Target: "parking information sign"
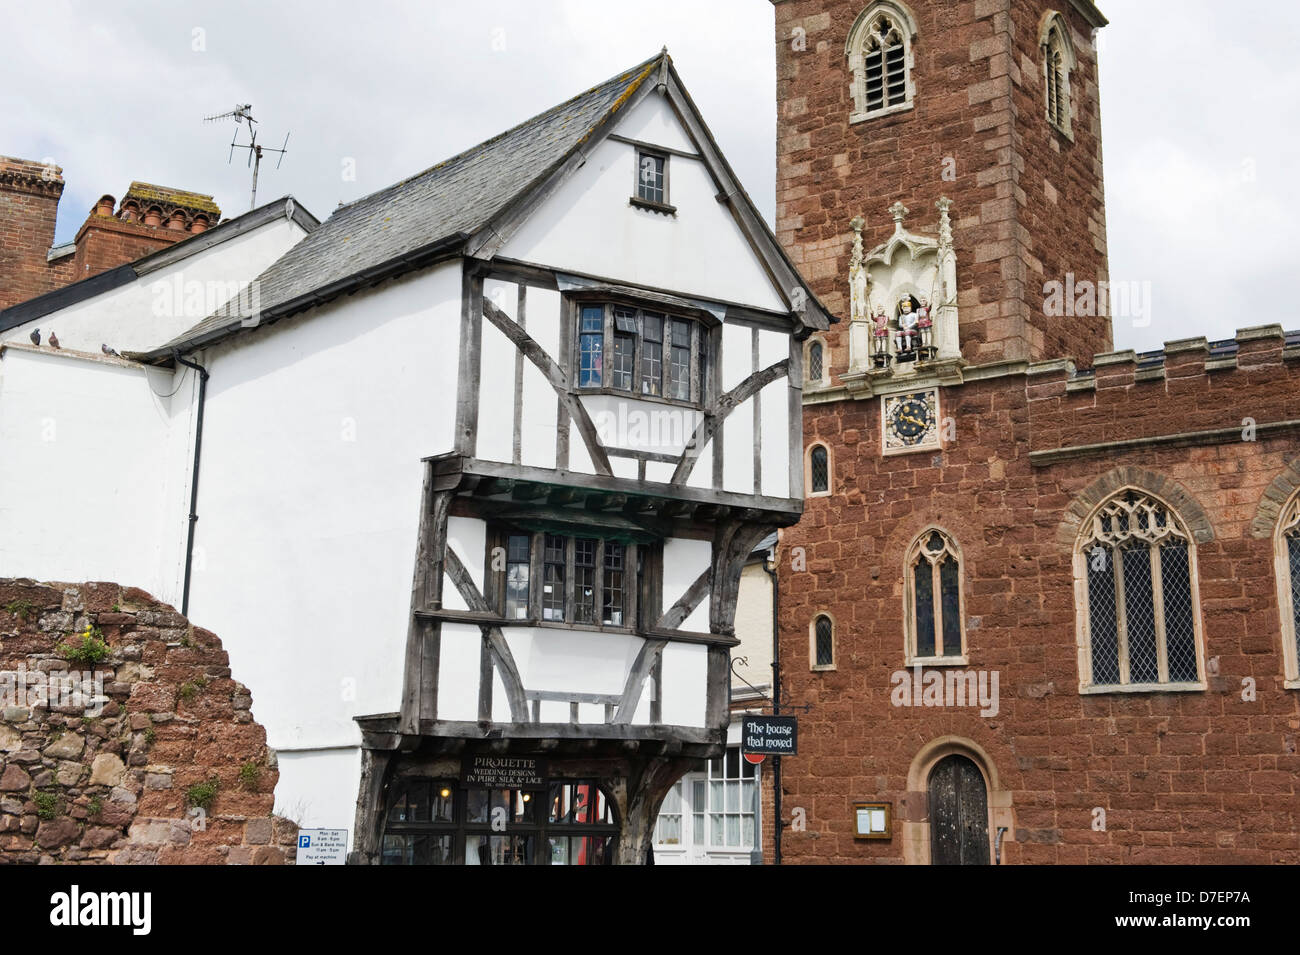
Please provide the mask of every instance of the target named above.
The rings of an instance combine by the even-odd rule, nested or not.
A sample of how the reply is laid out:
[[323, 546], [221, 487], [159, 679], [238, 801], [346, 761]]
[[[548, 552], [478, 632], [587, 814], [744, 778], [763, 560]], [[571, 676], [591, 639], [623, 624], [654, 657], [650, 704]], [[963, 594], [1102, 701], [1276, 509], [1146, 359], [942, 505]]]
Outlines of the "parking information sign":
[[300, 829], [298, 835], [296, 865], [342, 865], [346, 863], [348, 829]]

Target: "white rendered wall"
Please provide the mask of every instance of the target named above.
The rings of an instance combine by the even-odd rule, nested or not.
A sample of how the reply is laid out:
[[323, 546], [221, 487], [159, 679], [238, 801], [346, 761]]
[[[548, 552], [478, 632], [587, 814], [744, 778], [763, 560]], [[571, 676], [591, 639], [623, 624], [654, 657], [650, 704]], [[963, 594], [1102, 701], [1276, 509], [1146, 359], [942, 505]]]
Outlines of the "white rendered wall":
[[[681, 538], [669, 538], [664, 542], [663, 555], [663, 590], [661, 606], [665, 612], [674, 605], [701, 574], [709, 570], [712, 554], [712, 546], [710, 541]], [[708, 633], [708, 591], [697, 607], [681, 624], [680, 629]]]
[[[667, 215], [630, 206], [636, 182], [636, 146], [607, 139], [598, 145], [581, 168], [551, 196], [509, 240], [500, 253], [504, 257], [723, 302], [732, 302], [775, 311], [788, 309], [726, 206], [715, 199], [718, 189], [702, 161], [676, 155], [669, 157], [669, 202], [677, 208], [676, 215]], [[666, 101], [660, 94], [651, 94], [618, 122], [615, 133], [669, 147], [694, 150]]]
[[307, 233], [290, 219], [277, 218], [240, 236], [232, 238], [141, 277], [131, 283], [31, 321], [4, 333], [5, 340], [27, 341], [31, 330], [39, 327], [46, 342], [51, 331], [56, 333], [62, 348], [98, 353], [104, 343], [120, 352], [145, 351], [167, 343], [204, 319], [230, 298], [229, 292], [240, 290], [294, 246]]
[[[353, 829], [361, 768], [361, 758], [359, 746], [296, 752], [281, 751], [277, 753], [279, 777], [275, 790], [275, 811], [298, 822], [303, 828], [340, 828]], [[354, 833], [349, 838], [349, 852], [353, 847]]]
[[421, 458], [452, 449], [461, 284], [460, 264], [454, 261], [248, 333], [205, 354], [209, 377], [196, 541], [207, 557], [193, 577], [190, 617], [220, 635], [236, 676], [252, 690], [254, 715], [266, 727], [270, 745], [280, 751], [359, 743], [354, 715], [398, 711], [424, 467]]
[[114, 362], [12, 348], [0, 354], [0, 576], [72, 581], [111, 581], [143, 588], [163, 600], [172, 602], [176, 595], [162, 585], [159, 563], [164, 536], [184, 533], [178, 515], [167, 508], [169, 471], [165, 456], [171, 419], [166, 394], [172, 390], [170, 374]]

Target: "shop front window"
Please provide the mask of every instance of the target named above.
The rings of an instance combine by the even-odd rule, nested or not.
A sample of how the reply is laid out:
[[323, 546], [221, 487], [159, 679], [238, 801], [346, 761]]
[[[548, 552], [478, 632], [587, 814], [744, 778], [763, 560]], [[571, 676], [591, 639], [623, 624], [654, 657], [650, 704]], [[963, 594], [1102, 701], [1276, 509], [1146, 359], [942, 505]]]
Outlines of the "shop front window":
[[545, 789], [463, 788], [456, 781], [404, 778], [393, 783], [380, 859], [384, 865], [591, 865], [612, 864], [619, 834], [613, 811], [605, 791], [594, 780], [551, 780]]

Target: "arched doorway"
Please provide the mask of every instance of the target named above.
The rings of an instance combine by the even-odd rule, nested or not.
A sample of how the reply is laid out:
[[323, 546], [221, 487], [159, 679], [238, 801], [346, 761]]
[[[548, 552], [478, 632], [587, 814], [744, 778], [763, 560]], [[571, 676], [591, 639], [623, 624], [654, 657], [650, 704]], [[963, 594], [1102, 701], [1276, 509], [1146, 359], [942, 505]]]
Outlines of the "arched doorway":
[[950, 754], [936, 762], [928, 776], [928, 810], [930, 829], [931, 865], [986, 865], [990, 863], [987, 787], [982, 772], [972, 760], [960, 754]]

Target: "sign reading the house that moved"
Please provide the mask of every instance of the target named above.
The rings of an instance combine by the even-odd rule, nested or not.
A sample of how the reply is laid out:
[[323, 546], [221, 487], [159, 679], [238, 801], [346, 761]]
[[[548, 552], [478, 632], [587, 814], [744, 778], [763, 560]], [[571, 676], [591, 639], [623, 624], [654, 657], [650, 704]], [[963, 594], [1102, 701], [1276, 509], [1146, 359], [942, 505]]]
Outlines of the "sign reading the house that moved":
[[745, 715], [742, 721], [741, 746], [742, 753], [759, 755], [788, 756], [797, 754], [797, 718], [793, 716], [781, 716]]
[[546, 783], [544, 762], [536, 757], [499, 756], [487, 754], [479, 754], [465, 759], [463, 781], [465, 785], [495, 788], [527, 789], [544, 788]]

